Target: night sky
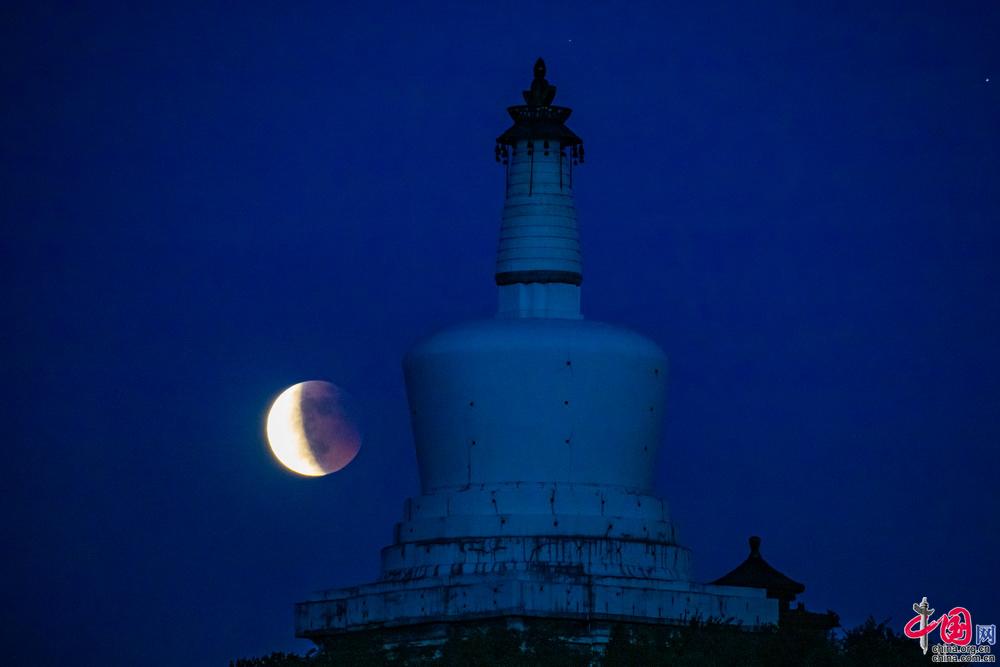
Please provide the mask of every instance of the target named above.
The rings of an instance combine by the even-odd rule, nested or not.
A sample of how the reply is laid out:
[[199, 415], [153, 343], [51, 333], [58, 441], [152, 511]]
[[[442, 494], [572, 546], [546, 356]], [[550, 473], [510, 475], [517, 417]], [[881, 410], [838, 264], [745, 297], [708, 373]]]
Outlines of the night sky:
[[[761, 534], [765, 559], [805, 585], [809, 609], [838, 611], [846, 625], [890, 618], [897, 632], [925, 594], [934, 608], [968, 607], [975, 623], [1000, 623], [1000, 494], [996, 484], [1000, 427], [1000, 5], [985, 1], [880, 3], [680, 6], [567, 3], [232, 4], [59, 6], [36, 2], [0, 9], [0, 153], [2, 237], [3, 499], [2, 662], [7, 665], [197, 665], [311, 645], [293, 638], [292, 605], [317, 589], [371, 581], [406, 497], [419, 491], [400, 362], [411, 343], [444, 326], [495, 312], [493, 265], [505, 182], [492, 150], [540, 55], [588, 150], [575, 182], [584, 256], [584, 315], [636, 329], [658, 342], [671, 358], [667, 427], [656, 477], [702, 580], [716, 579], [744, 559], [748, 535]], [[359, 457], [341, 473], [311, 480], [289, 473], [272, 458], [262, 434], [266, 409], [282, 388], [305, 379], [327, 379], [352, 392], [365, 438]]]

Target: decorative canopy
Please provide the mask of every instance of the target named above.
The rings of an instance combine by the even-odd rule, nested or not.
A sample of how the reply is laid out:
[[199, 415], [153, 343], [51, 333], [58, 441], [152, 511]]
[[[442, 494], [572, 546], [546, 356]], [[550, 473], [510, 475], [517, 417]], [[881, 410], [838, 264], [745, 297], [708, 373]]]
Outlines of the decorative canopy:
[[564, 124], [572, 112], [571, 108], [551, 105], [556, 93], [556, 87], [546, 80], [546, 66], [542, 58], [538, 58], [534, 66], [534, 77], [529, 90], [522, 92], [525, 104], [508, 107], [507, 111], [515, 123], [497, 138], [497, 160], [505, 153], [506, 147], [516, 147], [518, 142], [539, 140], [557, 142], [562, 147], [568, 146], [573, 147], [575, 157], [582, 162], [583, 155], [582, 140]]

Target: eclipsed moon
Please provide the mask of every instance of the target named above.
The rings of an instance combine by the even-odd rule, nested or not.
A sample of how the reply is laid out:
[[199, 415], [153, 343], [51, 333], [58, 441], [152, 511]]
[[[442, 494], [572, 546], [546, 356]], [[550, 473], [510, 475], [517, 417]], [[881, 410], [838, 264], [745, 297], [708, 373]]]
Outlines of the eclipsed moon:
[[266, 431], [269, 445], [276, 458], [288, 469], [305, 476], [322, 476], [342, 469], [352, 461], [359, 451], [361, 442], [360, 435], [346, 407], [344, 394], [335, 384], [316, 380], [298, 383], [284, 390], [273, 403], [267, 416]]

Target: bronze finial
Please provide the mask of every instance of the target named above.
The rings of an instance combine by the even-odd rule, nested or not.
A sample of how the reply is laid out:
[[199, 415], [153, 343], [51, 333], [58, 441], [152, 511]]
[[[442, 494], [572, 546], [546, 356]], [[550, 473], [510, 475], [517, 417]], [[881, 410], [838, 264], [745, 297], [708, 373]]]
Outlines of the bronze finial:
[[582, 140], [564, 124], [572, 112], [571, 108], [552, 105], [556, 92], [556, 87], [548, 82], [545, 77], [547, 68], [543, 58], [537, 58], [533, 68], [534, 77], [529, 90], [522, 91], [525, 104], [511, 106], [506, 109], [515, 123], [498, 137], [495, 157], [502, 163], [507, 164], [508, 150], [513, 151], [520, 143], [527, 142], [527, 150], [532, 150], [533, 142], [542, 141], [541, 149], [547, 152], [550, 148], [550, 142], [556, 143], [560, 151], [567, 147], [571, 149], [568, 157], [572, 159], [571, 164], [583, 163], [583, 151]]
[[536, 61], [533, 69], [535, 78], [544, 80], [546, 72], [546, 66], [544, 61], [540, 56]]
[[554, 98], [556, 91], [556, 87], [548, 83], [545, 78], [546, 70], [546, 66], [543, 59], [539, 57], [534, 66], [534, 77], [530, 89], [522, 93], [526, 104], [530, 106], [550, 106]]

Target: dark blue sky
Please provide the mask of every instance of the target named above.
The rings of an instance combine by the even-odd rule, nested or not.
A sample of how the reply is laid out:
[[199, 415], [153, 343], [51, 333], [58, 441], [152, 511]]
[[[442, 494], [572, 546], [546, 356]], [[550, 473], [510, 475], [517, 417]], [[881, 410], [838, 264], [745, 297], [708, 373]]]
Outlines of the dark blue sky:
[[[806, 585], [809, 607], [836, 610], [850, 626], [873, 614], [900, 627], [923, 594], [938, 609], [968, 606], [976, 623], [1000, 623], [997, 451], [1000, 434], [1000, 6], [987, 1], [837, 4], [653, 5], [494, 3], [150, 6], [25, 3], [0, 9], [3, 419], [8, 430], [2, 471], [4, 568], [0, 626], [9, 664], [220, 664], [233, 657], [309, 647], [293, 638], [291, 605], [315, 589], [370, 581], [405, 498], [419, 489], [399, 361], [410, 343], [444, 325], [493, 314], [492, 272], [504, 183], [491, 151], [540, 54], [588, 150], [576, 183], [584, 256], [585, 315], [630, 326], [658, 341], [671, 357], [669, 417], [657, 478], [703, 579], [716, 578], [744, 559], [748, 534], [761, 534], [765, 558]], [[264, 413], [275, 394], [290, 383], [330, 379], [355, 394], [366, 444], [352, 466], [326, 479], [302, 479], [281, 469], [261, 437]]]

